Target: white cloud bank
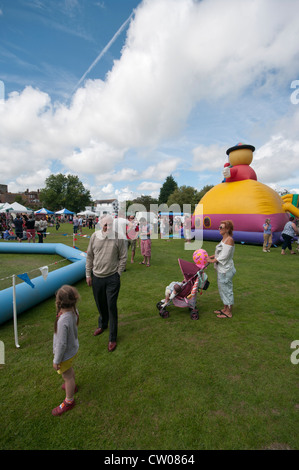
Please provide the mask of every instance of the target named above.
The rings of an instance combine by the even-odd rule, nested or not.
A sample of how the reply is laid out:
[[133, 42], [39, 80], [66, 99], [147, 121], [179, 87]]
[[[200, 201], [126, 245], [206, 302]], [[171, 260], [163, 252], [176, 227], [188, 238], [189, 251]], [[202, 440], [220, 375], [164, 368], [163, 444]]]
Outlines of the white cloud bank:
[[[74, 95], [70, 104], [53, 104], [49, 96], [38, 89], [27, 87], [22, 93], [12, 93], [6, 101], [0, 102], [0, 150], [1, 182], [14, 181], [19, 187], [34, 186], [33, 174], [38, 175], [37, 186], [41, 188], [41, 179], [49, 174], [54, 165], [60, 164], [65, 171], [77, 174], [83, 179], [91, 175], [96, 176], [96, 183], [112, 190], [109, 182], [141, 180], [139, 188], [157, 188], [156, 184], [176, 169], [181, 159], [171, 159], [171, 171], [168, 161], [150, 164], [145, 160], [143, 172], [134, 168], [119, 168], [124, 164], [127, 152], [131, 149], [155, 148], [168, 139], [177, 137], [183, 130], [192, 109], [203, 100], [211, 101], [235, 99], [246, 91], [261, 95], [284, 88], [295, 78], [298, 70], [299, 3], [289, 0], [203, 0], [199, 2], [191, 0], [144, 0], [136, 10], [134, 18], [131, 22], [120, 60], [116, 61], [106, 80], [88, 80]], [[274, 134], [256, 153], [256, 168], [264, 180], [272, 183], [293, 176], [284, 167], [294, 165], [298, 151], [297, 128], [292, 131], [286, 117], [282, 131]], [[211, 131], [211, 144], [208, 148], [200, 145], [193, 152], [193, 167], [195, 171], [214, 171], [223, 166], [223, 148], [214, 143]], [[292, 124], [299, 120], [297, 109], [293, 106]], [[289, 161], [286, 165], [279, 159], [282, 151]]]

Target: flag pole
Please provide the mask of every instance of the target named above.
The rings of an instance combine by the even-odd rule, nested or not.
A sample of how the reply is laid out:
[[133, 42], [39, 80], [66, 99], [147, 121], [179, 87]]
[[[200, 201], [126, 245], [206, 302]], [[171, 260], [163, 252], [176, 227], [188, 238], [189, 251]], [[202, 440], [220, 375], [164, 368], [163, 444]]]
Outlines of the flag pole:
[[13, 312], [14, 330], [15, 344], [17, 348], [20, 348], [20, 345], [18, 344], [18, 340], [17, 321], [17, 317], [16, 298], [16, 288], [15, 279], [16, 277], [14, 273], [13, 278]]

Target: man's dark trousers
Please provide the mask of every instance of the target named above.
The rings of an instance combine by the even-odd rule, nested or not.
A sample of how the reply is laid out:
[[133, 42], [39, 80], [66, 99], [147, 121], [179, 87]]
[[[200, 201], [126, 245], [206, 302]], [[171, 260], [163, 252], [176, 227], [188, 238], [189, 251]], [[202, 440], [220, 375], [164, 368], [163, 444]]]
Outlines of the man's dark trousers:
[[120, 277], [117, 272], [109, 277], [100, 278], [93, 275], [92, 278], [92, 285], [94, 298], [99, 312], [98, 326], [101, 328], [106, 329], [109, 322], [109, 342], [116, 342], [117, 338], [118, 315], [117, 306], [117, 300], [120, 288]]

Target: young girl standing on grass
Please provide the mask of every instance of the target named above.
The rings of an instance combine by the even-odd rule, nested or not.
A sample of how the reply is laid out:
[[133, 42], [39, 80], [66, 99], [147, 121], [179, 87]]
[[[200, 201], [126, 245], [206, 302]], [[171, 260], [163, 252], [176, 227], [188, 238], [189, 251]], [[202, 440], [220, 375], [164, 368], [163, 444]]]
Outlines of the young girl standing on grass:
[[77, 390], [75, 383], [75, 376], [72, 364], [78, 352], [79, 347], [77, 326], [79, 322], [79, 314], [76, 305], [80, 297], [78, 291], [73, 287], [68, 285], [64, 285], [56, 292], [56, 318], [54, 327], [53, 350], [54, 356], [53, 363], [53, 367], [58, 373], [62, 375], [64, 382], [62, 386], [66, 393], [66, 398], [60, 405], [52, 410], [52, 415], [58, 416], [71, 409], [75, 406], [74, 394]]

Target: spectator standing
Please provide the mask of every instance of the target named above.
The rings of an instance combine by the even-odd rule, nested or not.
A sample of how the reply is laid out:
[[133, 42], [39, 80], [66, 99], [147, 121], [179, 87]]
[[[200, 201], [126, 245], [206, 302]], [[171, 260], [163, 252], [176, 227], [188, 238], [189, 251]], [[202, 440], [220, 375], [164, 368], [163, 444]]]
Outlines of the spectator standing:
[[34, 244], [35, 242], [35, 221], [32, 216], [31, 213], [25, 223], [26, 229], [26, 234], [29, 244], [31, 241], [32, 240]]
[[117, 301], [120, 288], [120, 277], [126, 266], [127, 256], [127, 244], [126, 239], [122, 239], [116, 236], [113, 230], [113, 220], [111, 216], [104, 216], [100, 221], [100, 229], [93, 233], [90, 239], [87, 251], [86, 264], [86, 281], [88, 286], [92, 286], [94, 298], [96, 303], [99, 314], [98, 321], [98, 327], [94, 332], [94, 336], [100, 335], [107, 329], [109, 324], [109, 336], [108, 351], [111, 352], [115, 350], [117, 345], [118, 319]]
[[150, 267], [151, 253], [151, 224], [146, 222], [146, 220], [143, 216], [140, 220], [140, 231], [141, 253], [143, 257], [143, 261], [139, 264], [147, 265], [145, 266]]
[[270, 223], [270, 219], [266, 217], [265, 222], [263, 225], [264, 232], [263, 236], [264, 240], [263, 247], [263, 252], [270, 252], [270, 250], [272, 243], [272, 227]]
[[299, 230], [295, 223], [295, 219], [292, 215], [289, 220], [285, 225], [281, 235], [283, 239], [281, 255], [285, 255], [285, 249], [287, 248], [290, 250], [291, 254], [296, 254], [296, 252], [292, 250], [292, 239], [298, 235], [299, 234]]
[[78, 231], [79, 221], [78, 217], [75, 215], [73, 219], [73, 233], [76, 234], [77, 234]]
[[236, 272], [233, 259], [235, 248], [233, 237], [233, 224], [231, 220], [225, 220], [220, 223], [219, 229], [222, 239], [216, 247], [214, 255], [208, 257], [208, 262], [213, 263], [217, 273], [217, 279], [219, 294], [224, 305], [223, 309], [214, 311], [217, 315], [218, 318], [232, 318], [232, 308], [234, 303], [233, 284], [232, 279]]
[[21, 242], [23, 238], [23, 220], [20, 215], [21, 214], [17, 214], [16, 217], [13, 222], [14, 224], [15, 230], [15, 234], [18, 241], [19, 242]]

